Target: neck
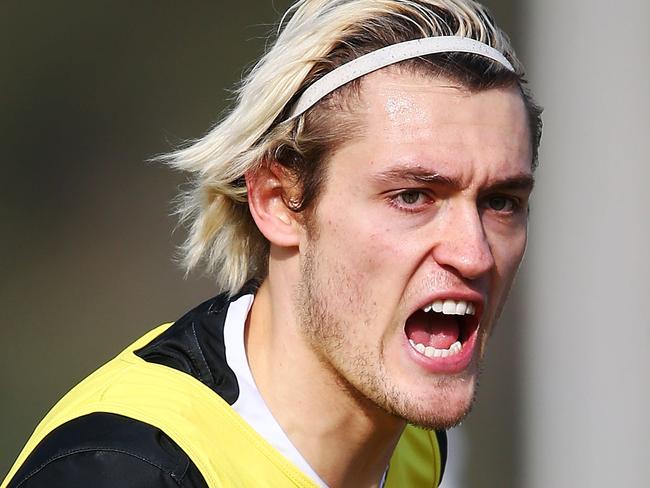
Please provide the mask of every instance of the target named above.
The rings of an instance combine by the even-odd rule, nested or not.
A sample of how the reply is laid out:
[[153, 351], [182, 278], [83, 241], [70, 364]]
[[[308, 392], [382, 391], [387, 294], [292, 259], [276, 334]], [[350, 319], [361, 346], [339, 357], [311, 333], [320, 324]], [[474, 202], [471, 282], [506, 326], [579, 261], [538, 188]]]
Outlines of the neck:
[[376, 407], [337, 374], [326, 361], [318, 356], [299, 329], [291, 296], [292, 287], [289, 282], [275, 276], [277, 282], [267, 278], [258, 291], [248, 321], [246, 331], [246, 345], [249, 363], [259, 391], [276, 419], [295, 446], [312, 467], [329, 486], [344, 487], [370, 487], [378, 485], [405, 424], [403, 420], [399, 419]]

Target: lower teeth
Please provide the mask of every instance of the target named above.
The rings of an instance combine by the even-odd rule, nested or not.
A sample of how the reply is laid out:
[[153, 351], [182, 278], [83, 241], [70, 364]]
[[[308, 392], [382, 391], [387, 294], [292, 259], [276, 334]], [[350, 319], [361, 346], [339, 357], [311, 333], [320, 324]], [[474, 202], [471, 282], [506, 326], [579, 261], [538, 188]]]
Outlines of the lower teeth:
[[413, 348], [423, 355], [430, 358], [435, 357], [446, 357], [457, 354], [462, 350], [462, 344], [458, 341], [454, 342], [448, 349], [438, 349], [434, 347], [430, 346], [425, 346], [424, 344], [416, 343], [411, 339], [409, 339], [409, 342]]

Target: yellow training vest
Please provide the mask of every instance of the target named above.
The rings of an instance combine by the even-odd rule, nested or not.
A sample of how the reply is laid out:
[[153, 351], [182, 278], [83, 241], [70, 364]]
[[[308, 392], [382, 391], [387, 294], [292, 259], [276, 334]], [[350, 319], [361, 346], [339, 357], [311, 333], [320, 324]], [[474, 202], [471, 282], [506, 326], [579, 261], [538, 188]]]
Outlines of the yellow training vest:
[[[133, 353], [142, 348], [172, 324], [165, 324], [149, 332], [112, 360], [89, 376], [62, 398], [39, 424], [25, 446], [0, 488], [5, 488], [27, 457], [47, 434], [68, 421], [95, 412], [114, 413], [135, 419], [157, 427], [174, 440], [196, 465], [210, 488], [269, 487], [295, 487], [316, 488], [315, 483], [267, 442], [220, 397], [208, 387], [186, 373], [161, 365], [146, 362]], [[438, 487], [441, 467], [440, 452], [435, 434], [408, 425], [404, 432], [391, 459], [386, 486], [392, 488], [405, 487]]]

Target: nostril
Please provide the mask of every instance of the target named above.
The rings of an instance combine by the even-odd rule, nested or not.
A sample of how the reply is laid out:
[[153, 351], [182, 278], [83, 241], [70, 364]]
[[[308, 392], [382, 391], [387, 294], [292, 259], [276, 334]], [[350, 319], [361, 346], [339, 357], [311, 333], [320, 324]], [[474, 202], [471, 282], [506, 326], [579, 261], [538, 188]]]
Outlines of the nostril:
[[495, 262], [491, 248], [479, 219], [477, 221], [455, 227], [451, 224], [441, 231], [438, 237], [438, 241], [431, 252], [434, 259], [439, 266], [445, 267], [464, 279], [474, 280], [484, 275], [494, 268]]
[[494, 267], [495, 263], [491, 248], [482, 235], [475, 238], [477, 239], [467, 239], [455, 244], [451, 243], [446, 249], [441, 245], [435, 258], [442, 260], [446, 264], [456, 270], [463, 278], [472, 280], [478, 278], [488, 272]]

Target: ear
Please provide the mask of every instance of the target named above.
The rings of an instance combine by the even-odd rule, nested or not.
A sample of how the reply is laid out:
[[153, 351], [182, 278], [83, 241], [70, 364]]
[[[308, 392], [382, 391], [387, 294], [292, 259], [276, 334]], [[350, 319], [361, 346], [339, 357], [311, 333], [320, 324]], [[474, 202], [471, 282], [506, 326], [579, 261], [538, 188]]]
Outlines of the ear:
[[285, 169], [278, 162], [271, 162], [245, 174], [247, 188], [249, 209], [257, 226], [261, 232], [271, 243], [281, 247], [289, 247], [298, 246], [300, 239], [300, 226], [295, 213], [286, 205], [284, 196], [290, 194], [294, 186], [292, 180], [287, 174]]

